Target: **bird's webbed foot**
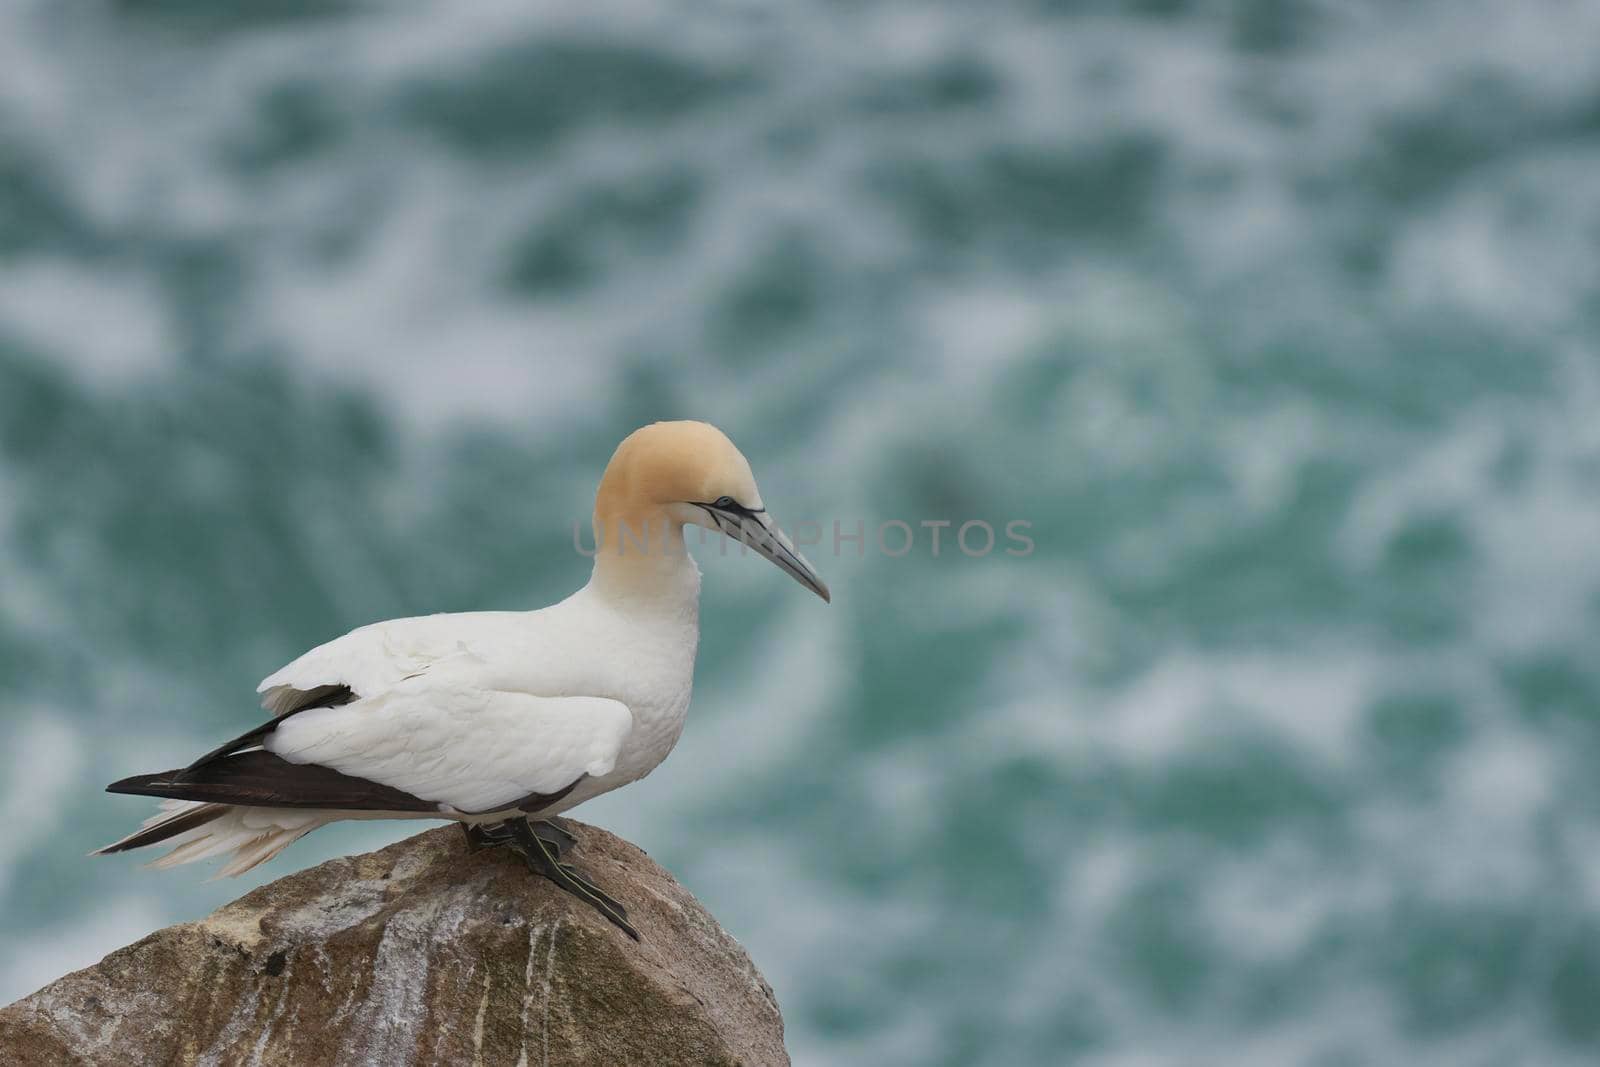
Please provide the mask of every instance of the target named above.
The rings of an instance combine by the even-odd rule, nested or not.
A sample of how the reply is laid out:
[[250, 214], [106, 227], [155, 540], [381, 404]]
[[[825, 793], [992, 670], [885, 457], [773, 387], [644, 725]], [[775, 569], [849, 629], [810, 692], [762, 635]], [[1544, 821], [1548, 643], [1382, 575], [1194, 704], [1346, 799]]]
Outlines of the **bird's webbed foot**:
[[559, 862], [562, 848], [576, 840], [570, 833], [544, 820], [533, 822], [523, 819], [515, 819], [494, 826], [492, 836], [498, 839], [500, 830], [504, 829], [511, 839], [508, 844], [523, 857], [531, 870], [548, 878], [561, 888], [588, 903], [635, 941], [639, 940], [639, 934], [627, 921], [626, 908], [582, 875], [572, 865]]
[[458, 824], [461, 828], [466, 839], [469, 852], [478, 852], [491, 848], [509, 845], [513, 840], [505, 824], [476, 824], [463, 822]]
[[503, 823], [481, 824], [460, 823], [468, 844], [469, 851], [476, 852], [491, 848], [515, 845], [517, 839], [510, 829], [510, 821], [525, 821], [535, 837], [553, 847], [558, 858], [577, 843], [577, 837], [551, 820], [511, 820]]
[[541, 839], [556, 846], [558, 853], [564, 853], [566, 849], [577, 845], [578, 839], [573, 833], [558, 823], [551, 819], [530, 819], [529, 822], [535, 835]]

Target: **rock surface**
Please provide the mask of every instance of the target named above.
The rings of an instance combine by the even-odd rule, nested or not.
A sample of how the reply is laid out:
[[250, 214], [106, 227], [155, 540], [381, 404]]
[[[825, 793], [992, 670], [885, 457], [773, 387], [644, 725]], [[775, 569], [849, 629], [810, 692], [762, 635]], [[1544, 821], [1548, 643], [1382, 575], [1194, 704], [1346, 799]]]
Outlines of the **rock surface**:
[[470, 854], [456, 826], [432, 830], [373, 853], [331, 861], [261, 887], [200, 921], [165, 928], [0, 1010], [0, 1064], [423, 1064], [548, 1065], [787, 1064], [781, 1017], [771, 990], [741, 947], [669, 874], [633, 846], [597, 828], [572, 823], [582, 841], [570, 855], [578, 867], [625, 904], [643, 940], [636, 944], [589, 907], [528, 872], [518, 857], [501, 849]]

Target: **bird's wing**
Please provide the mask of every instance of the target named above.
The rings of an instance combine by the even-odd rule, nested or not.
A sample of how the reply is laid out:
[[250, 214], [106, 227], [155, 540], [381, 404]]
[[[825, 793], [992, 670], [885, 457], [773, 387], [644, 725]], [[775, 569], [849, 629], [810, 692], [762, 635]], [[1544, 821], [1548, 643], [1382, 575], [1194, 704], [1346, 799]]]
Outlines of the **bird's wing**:
[[414, 675], [429, 671], [437, 661], [468, 651], [468, 640], [486, 622], [494, 625], [487, 612], [450, 615], [437, 615], [391, 620], [361, 627], [312, 649], [264, 679], [257, 687], [264, 707], [275, 717], [323, 702], [326, 696], [345, 689], [358, 698], [375, 695]]
[[514, 619], [499, 612], [398, 619], [358, 629], [310, 651], [260, 683], [264, 706], [275, 716], [180, 770], [114, 782], [111, 791], [253, 806], [314, 807], [349, 810], [489, 812], [552, 803], [583, 778], [610, 773], [634, 721], [628, 707], [617, 700], [591, 695], [541, 695], [525, 691], [526, 681], [509, 685], [496, 668], [506, 655], [494, 653]]
[[618, 700], [589, 696], [549, 697], [483, 687], [481, 679], [446, 670], [412, 678], [377, 696], [344, 704], [310, 707], [277, 718], [183, 769], [125, 779], [107, 787], [112, 792], [245, 806], [430, 813], [486, 813], [517, 809], [534, 812], [564, 797], [585, 776], [603, 776], [613, 769], [634, 721], [630, 710]]
[[610, 773], [633, 723], [632, 713], [620, 701], [594, 696], [549, 697], [484, 688], [454, 671], [412, 678], [377, 696], [346, 705], [311, 708], [285, 718], [261, 740], [263, 749], [292, 764], [325, 768], [466, 813], [491, 812], [515, 807], [527, 797], [560, 795], [583, 777]]

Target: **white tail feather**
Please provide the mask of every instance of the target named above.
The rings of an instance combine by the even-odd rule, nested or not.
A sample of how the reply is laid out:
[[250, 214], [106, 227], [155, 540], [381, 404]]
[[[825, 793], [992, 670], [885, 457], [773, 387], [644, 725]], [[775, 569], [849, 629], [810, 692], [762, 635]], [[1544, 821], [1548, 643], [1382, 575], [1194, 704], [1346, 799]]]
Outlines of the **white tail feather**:
[[[232, 853], [232, 857], [214, 877], [237, 876], [272, 858], [302, 836], [339, 817], [338, 813], [320, 810], [231, 806], [211, 821], [175, 835], [161, 843], [175, 847], [147, 866], [162, 869]], [[185, 816], [204, 805], [200, 802], [164, 800], [158, 813], [145, 821], [140, 830], [101, 851], [108, 851], [149, 829]]]

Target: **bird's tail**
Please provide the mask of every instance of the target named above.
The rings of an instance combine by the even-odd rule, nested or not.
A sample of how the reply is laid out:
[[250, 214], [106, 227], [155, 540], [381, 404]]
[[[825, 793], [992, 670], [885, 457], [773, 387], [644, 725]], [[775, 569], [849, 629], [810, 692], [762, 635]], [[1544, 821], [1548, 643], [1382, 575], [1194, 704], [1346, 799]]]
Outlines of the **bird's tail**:
[[156, 868], [164, 868], [232, 853], [231, 859], [219, 870], [217, 877], [239, 875], [275, 856], [294, 841], [337, 817], [333, 813], [319, 810], [243, 806], [168, 799], [161, 802], [161, 810], [143, 823], [139, 830], [91, 854], [100, 856], [165, 842], [176, 847], [149, 865]]

